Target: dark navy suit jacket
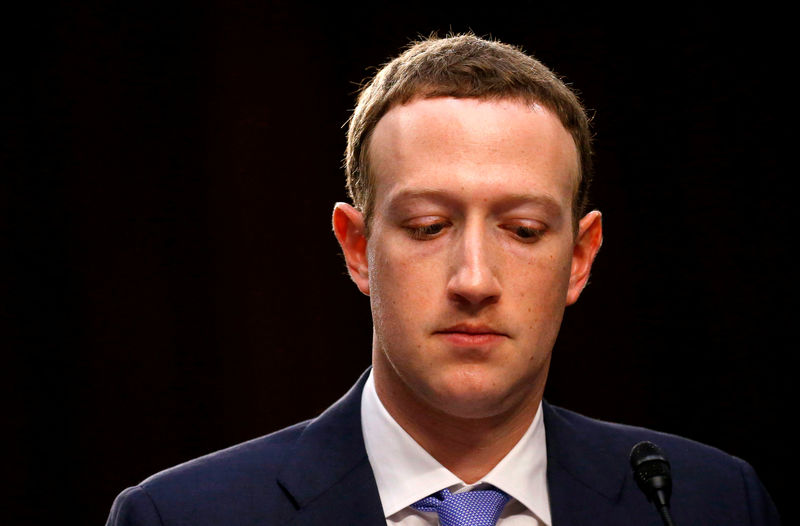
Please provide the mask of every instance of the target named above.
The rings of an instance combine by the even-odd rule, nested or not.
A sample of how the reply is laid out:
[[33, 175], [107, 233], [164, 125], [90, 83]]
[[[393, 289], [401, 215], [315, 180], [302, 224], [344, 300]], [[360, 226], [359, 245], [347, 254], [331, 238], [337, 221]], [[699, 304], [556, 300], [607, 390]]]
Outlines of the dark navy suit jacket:
[[[106, 526], [226, 526], [253, 525], [386, 526], [374, 477], [365, 451], [360, 418], [360, 401], [366, 373], [344, 397], [315, 419], [166, 470], [121, 493], [114, 503]], [[671, 462], [674, 488], [671, 509], [677, 526], [710, 526], [779, 525], [778, 515], [770, 498], [748, 463], [710, 447], [671, 435], [594, 420], [544, 403], [543, 414], [545, 424], [548, 462], [547, 473], [553, 526], [649, 526], [661, 526], [661, 518], [635, 485], [627, 459], [632, 446], [642, 440], [652, 440], [662, 448]]]

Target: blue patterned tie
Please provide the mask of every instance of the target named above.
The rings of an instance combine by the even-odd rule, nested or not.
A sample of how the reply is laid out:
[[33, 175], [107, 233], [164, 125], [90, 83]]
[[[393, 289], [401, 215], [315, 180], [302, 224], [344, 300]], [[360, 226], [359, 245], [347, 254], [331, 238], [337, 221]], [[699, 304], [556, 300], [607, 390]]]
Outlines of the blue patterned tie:
[[510, 497], [502, 491], [494, 489], [470, 491], [454, 494], [447, 489], [442, 490], [411, 505], [415, 509], [420, 511], [437, 512], [442, 526], [495, 526], [497, 521]]

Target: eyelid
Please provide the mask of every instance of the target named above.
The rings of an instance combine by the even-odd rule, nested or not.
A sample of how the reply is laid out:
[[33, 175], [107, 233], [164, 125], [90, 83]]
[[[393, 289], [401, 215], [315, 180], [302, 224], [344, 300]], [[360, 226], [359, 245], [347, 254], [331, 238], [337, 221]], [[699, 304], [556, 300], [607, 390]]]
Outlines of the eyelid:
[[513, 218], [511, 219], [505, 219], [501, 220], [504, 226], [522, 226], [537, 229], [547, 229], [548, 227], [546, 223], [540, 220], [527, 218]]
[[404, 225], [409, 226], [424, 224], [431, 224], [439, 222], [446, 221], [445, 217], [441, 215], [431, 214], [426, 215], [421, 215], [412, 217], [403, 221]]
[[[420, 240], [429, 240], [438, 237], [444, 229], [451, 225], [451, 221], [439, 216], [426, 216], [415, 218], [407, 222], [401, 226], [407, 230], [412, 238]], [[430, 232], [431, 229], [436, 230], [435, 232]], [[435, 227], [441, 227], [437, 231]]]
[[[399, 225], [413, 238], [419, 240], [431, 240], [437, 238], [449, 227], [453, 225], [452, 221], [442, 216], [432, 215], [412, 218]], [[502, 223], [498, 226], [505, 230], [522, 242], [531, 243], [538, 241], [548, 230], [548, 226], [540, 221], [528, 219], [513, 219]]]
[[[510, 231], [513, 235], [522, 241], [530, 243], [537, 241], [545, 234], [548, 229], [547, 225], [538, 221], [528, 220], [520, 220], [516, 221], [510, 221], [499, 225], [506, 230]], [[518, 229], [524, 229], [532, 234], [529, 237], [519, 236], [517, 232]]]

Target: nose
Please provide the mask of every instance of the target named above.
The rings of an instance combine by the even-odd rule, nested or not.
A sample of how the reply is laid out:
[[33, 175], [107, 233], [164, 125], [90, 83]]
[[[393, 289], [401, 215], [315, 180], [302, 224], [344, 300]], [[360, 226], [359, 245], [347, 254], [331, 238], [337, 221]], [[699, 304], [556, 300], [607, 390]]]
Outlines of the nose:
[[447, 289], [448, 297], [460, 304], [472, 307], [480, 307], [494, 303], [499, 300], [501, 292], [501, 285], [498, 277], [495, 263], [496, 257], [486, 231], [482, 225], [470, 225], [462, 231], [462, 235], [454, 239], [451, 256], [451, 271]]

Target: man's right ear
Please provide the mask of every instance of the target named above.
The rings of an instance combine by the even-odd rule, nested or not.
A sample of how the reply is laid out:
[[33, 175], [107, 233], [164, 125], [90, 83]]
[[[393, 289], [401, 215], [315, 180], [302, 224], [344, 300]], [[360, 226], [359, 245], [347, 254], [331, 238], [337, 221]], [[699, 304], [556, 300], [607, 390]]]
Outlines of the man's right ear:
[[342, 249], [349, 274], [361, 292], [366, 295], [370, 295], [369, 286], [367, 247], [367, 242], [364, 217], [361, 211], [346, 203], [338, 202], [334, 207], [332, 220], [334, 233]]

